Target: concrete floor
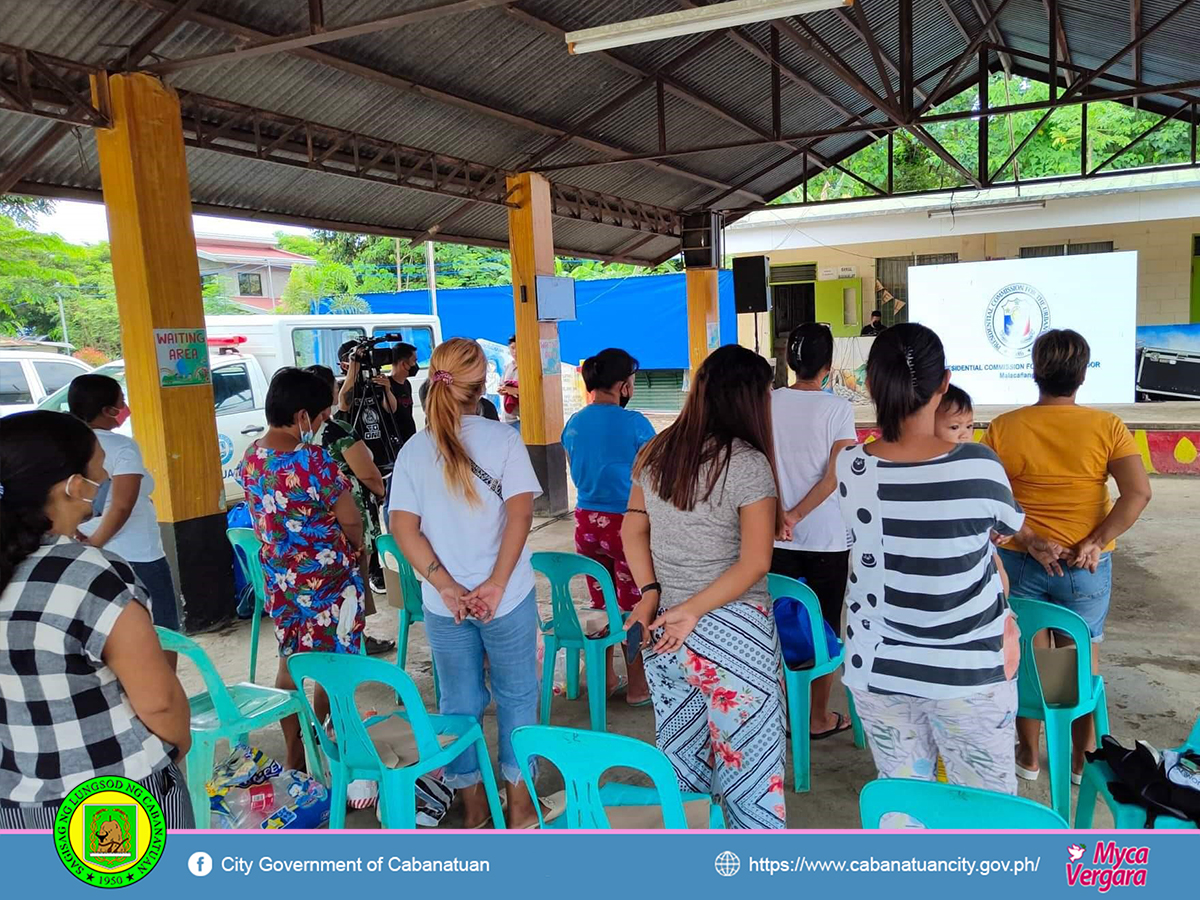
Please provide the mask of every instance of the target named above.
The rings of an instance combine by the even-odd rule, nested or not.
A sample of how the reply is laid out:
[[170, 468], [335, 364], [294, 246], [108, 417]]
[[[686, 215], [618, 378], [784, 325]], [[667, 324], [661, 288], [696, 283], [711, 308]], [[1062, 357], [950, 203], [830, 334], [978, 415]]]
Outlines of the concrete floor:
[[[1124, 538], [1115, 557], [1113, 603], [1102, 648], [1102, 669], [1107, 685], [1113, 733], [1127, 745], [1140, 738], [1159, 748], [1180, 744], [1200, 711], [1200, 593], [1196, 589], [1195, 537], [1187, 523], [1195, 521], [1200, 502], [1200, 480], [1174, 477], [1153, 480], [1154, 500], [1138, 525]], [[855, 750], [848, 735], [813, 744], [812, 791], [802, 795], [792, 794], [790, 770], [786, 800], [790, 828], [858, 828], [858, 790], [876, 774], [868, 750]], [[247, 677], [249, 622], [243, 622], [198, 638], [228, 683]], [[653, 742], [653, 714], [649, 708], [630, 709], [619, 699], [608, 706], [609, 731]], [[433, 695], [428, 648], [419, 624], [410, 638], [408, 670], [432, 708]], [[534, 550], [573, 550], [573, 521], [569, 519], [539, 523], [529, 542]], [[553, 704], [553, 724], [587, 727], [587, 702], [558, 699]], [[259, 649], [259, 683], [271, 683], [276, 666], [276, 646], [267, 620]], [[256, 733], [252, 739], [268, 753], [282, 757], [283, 743], [278, 728]], [[396, 637], [396, 617], [386, 610], [369, 621], [370, 632], [381, 637]], [[1047, 804], [1048, 780], [1044, 774], [1036, 784], [1020, 783], [1021, 795]], [[364, 691], [364, 701], [383, 710], [395, 708], [385, 690]], [[180, 673], [189, 694], [202, 689], [194, 670], [183, 662]], [[369, 812], [350, 815], [350, 827], [375, 827], [374, 814]], [[490, 744], [495, 747], [495, 710], [488, 709], [483, 724]], [[556, 790], [562, 783], [548, 766], [539, 789]], [[1096, 814], [1096, 827], [1110, 827], [1111, 818], [1103, 807]], [[835, 691], [835, 708], [845, 711], [844, 696]], [[542, 583], [538, 594], [543, 606], [549, 601]], [[455, 809], [444, 823], [451, 826], [459, 819]]]

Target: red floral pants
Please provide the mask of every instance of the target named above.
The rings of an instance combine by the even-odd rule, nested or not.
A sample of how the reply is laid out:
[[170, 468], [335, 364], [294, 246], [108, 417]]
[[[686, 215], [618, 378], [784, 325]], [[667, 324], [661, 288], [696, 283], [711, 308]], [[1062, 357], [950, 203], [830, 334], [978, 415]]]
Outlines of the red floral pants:
[[[634, 580], [626, 561], [621, 538], [621, 531], [624, 515], [593, 511], [577, 508], [575, 512], [576, 529], [575, 534], [576, 551], [581, 555], [598, 562], [606, 568], [612, 577], [616, 591], [619, 608], [623, 611], [630, 611], [641, 599], [640, 591]], [[603, 609], [605, 605], [602, 591], [595, 579], [587, 578], [593, 608]]]

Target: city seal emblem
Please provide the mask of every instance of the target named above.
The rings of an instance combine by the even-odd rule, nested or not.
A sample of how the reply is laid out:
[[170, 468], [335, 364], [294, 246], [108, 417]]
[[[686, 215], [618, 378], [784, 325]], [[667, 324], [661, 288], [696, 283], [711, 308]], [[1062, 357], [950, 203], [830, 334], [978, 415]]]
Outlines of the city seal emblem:
[[1012, 283], [1000, 289], [991, 299], [986, 308], [984, 330], [990, 344], [1000, 353], [1011, 358], [1021, 359], [1030, 357], [1033, 343], [1039, 335], [1050, 327], [1050, 316], [1048, 304], [1041, 292], [1028, 283]]
[[102, 888], [124, 887], [140, 880], [152, 870], [162, 856], [166, 838], [165, 820], [160, 804], [148, 790], [137, 782], [122, 777], [99, 777], [76, 786], [61, 805], [55, 819], [53, 837], [59, 858], [73, 875], [85, 883]]

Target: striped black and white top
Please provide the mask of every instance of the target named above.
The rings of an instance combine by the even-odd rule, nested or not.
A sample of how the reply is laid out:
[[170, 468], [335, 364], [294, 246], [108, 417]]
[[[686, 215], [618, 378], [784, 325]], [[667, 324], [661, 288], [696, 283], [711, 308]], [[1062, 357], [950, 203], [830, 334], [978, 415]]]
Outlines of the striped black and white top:
[[1013, 535], [1025, 520], [1000, 461], [988, 447], [966, 442], [945, 455], [917, 463], [890, 462], [866, 454], [863, 444], [849, 448], [837, 460], [840, 506], [852, 540], [844, 683], [852, 689], [936, 699], [970, 696], [1004, 680], [1003, 629], [1009, 610], [994, 561], [990, 534]]

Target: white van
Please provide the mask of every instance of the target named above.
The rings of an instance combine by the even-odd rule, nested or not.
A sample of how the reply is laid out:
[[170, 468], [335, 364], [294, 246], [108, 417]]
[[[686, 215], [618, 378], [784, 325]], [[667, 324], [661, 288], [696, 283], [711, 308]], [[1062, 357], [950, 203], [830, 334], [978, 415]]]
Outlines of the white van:
[[[432, 350], [441, 340], [440, 322], [436, 316], [411, 314], [326, 314], [322, 315], [283, 315], [211, 316], [205, 318], [209, 340], [245, 338], [238, 346], [241, 353], [258, 359], [268, 383], [277, 369], [289, 366], [304, 367], [316, 364], [328, 366], [340, 376], [336, 353], [339, 347], [347, 341], [398, 333], [404, 342], [416, 346], [421, 372], [412, 380], [414, 400], [427, 377], [427, 369]], [[418, 431], [424, 427], [424, 415], [419, 403], [414, 403], [413, 413]]]
[[[265, 398], [268, 382], [255, 358], [224, 347], [210, 347], [211, 376], [213, 388], [218, 441], [226, 501], [232, 503], [240, 500], [244, 493], [235, 476], [237, 468], [249, 445], [265, 432]], [[39, 408], [69, 413], [67, 401], [68, 384], [40, 403]], [[125, 388], [125, 364], [123, 360], [115, 360], [100, 367], [94, 372], [114, 378]], [[132, 417], [115, 430], [132, 438]]]

